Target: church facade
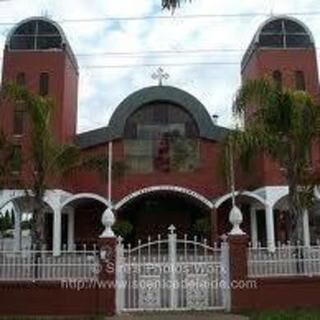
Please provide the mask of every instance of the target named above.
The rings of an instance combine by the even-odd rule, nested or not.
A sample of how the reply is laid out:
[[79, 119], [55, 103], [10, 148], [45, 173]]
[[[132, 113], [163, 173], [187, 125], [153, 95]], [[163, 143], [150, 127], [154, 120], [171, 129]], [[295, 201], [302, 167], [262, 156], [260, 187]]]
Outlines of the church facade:
[[[62, 143], [75, 143], [81, 150], [83, 156], [105, 156], [112, 160], [110, 176], [82, 169], [77, 170], [69, 177], [52, 182], [45, 199], [48, 207], [45, 225], [48, 245], [57, 255], [64, 248], [71, 250], [84, 244], [93, 246], [102, 230], [101, 217], [106, 208], [112, 208], [117, 219], [116, 228], [130, 243], [150, 236], [165, 235], [170, 224], [176, 225], [178, 235], [187, 234], [218, 242], [222, 235], [228, 233], [231, 227], [228, 221], [231, 208], [231, 192], [222, 173], [223, 143], [230, 130], [216, 124], [204, 106], [198, 99], [182, 89], [163, 85], [144, 88], [128, 95], [116, 109], [106, 127], [78, 134], [76, 130], [79, 69], [76, 58], [61, 27], [55, 22], [43, 17], [28, 18], [14, 26], [8, 36], [3, 56], [2, 82], [14, 81], [41, 95], [51, 97], [56, 105], [50, 124], [57, 140]], [[308, 91], [314, 99], [318, 99], [319, 87], [316, 47], [311, 31], [302, 22], [290, 17], [280, 16], [268, 19], [258, 29], [242, 60], [241, 71], [243, 81], [269, 75], [287, 87]], [[241, 208], [244, 219], [242, 226], [254, 245], [260, 243], [272, 249], [278, 242], [287, 242], [289, 221], [287, 200], [288, 190], [279, 166], [261, 154], [248, 173], [236, 168], [237, 205]], [[28, 123], [23, 107], [6, 102], [0, 111], [0, 127], [10, 138], [21, 155], [28, 155]], [[21, 221], [24, 212], [30, 211], [30, 203], [25, 200], [24, 190], [11, 183], [0, 193], [0, 208], [12, 202], [15, 214], [15, 248], [20, 249], [23, 244], [21, 240]], [[315, 244], [320, 234], [320, 215], [315, 207], [312, 213], [304, 212], [304, 241], [306, 245]], [[27, 185], [31, 174], [23, 163], [17, 171]], [[320, 161], [320, 149], [316, 144], [311, 152], [314, 166]]]

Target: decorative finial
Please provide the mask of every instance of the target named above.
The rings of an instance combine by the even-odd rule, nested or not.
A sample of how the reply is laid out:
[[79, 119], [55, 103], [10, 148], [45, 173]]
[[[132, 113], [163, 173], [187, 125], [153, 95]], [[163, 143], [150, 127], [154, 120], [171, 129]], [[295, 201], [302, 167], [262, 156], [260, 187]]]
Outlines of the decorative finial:
[[241, 230], [240, 226], [243, 221], [243, 216], [241, 210], [235, 205], [234, 205], [229, 215], [229, 220], [233, 227], [230, 233], [228, 234], [233, 235], [243, 235], [246, 233]]
[[176, 229], [174, 225], [170, 225], [168, 228], [168, 229], [170, 232], [170, 234], [174, 234]]
[[162, 86], [163, 84], [163, 80], [168, 80], [170, 76], [170, 75], [163, 70], [163, 68], [159, 67], [156, 72], [154, 72], [151, 76], [153, 80], [158, 80], [159, 82], [159, 86]]
[[115, 217], [113, 212], [111, 208], [107, 208], [103, 213], [101, 221], [105, 228], [105, 229], [101, 235], [100, 234], [100, 238], [104, 238], [115, 237], [115, 235], [112, 229], [113, 224], [114, 226], [115, 221]]

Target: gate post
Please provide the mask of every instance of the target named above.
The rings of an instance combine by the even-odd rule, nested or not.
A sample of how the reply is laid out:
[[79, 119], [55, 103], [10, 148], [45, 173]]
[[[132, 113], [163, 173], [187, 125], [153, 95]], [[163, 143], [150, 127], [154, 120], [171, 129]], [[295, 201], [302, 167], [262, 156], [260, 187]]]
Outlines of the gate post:
[[107, 316], [111, 316], [115, 315], [116, 311], [116, 255], [117, 239], [114, 234], [111, 228], [115, 221], [114, 215], [111, 209], [108, 208], [103, 214], [102, 219], [102, 223], [105, 227], [104, 231], [101, 235], [99, 241], [100, 253], [100, 257], [99, 282], [97, 287], [99, 299], [99, 312], [103, 313]]
[[229, 235], [228, 239], [229, 249], [230, 287], [231, 301], [231, 311], [235, 311], [241, 309], [242, 299], [246, 300], [245, 290], [242, 290], [239, 286], [240, 281], [246, 281], [248, 276], [248, 236], [244, 234], [245, 235]]
[[176, 254], [176, 250], [177, 236], [175, 232], [175, 228], [172, 224], [168, 229], [170, 233], [169, 233], [168, 237], [169, 251], [170, 274], [170, 284], [169, 282], [170, 288], [170, 308], [174, 310], [177, 306], [176, 282], [176, 258], [177, 260]]

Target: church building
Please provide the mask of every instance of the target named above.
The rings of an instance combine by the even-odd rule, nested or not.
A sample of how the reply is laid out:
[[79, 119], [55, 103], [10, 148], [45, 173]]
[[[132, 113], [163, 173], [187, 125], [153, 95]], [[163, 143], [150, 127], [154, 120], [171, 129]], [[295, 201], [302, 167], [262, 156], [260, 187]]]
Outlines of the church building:
[[[16, 24], [8, 35], [3, 54], [2, 83], [14, 81], [43, 96], [52, 97], [55, 106], [50, 125], [55, 138], [62, 143], [74, 143], [79, 147], [83, 156], [103, 156], [112, 160], [111, 174], [103, 175], [99, 172], [78, 169], [70, 176], [52, 182], [45, 199], [48, 210], [45, 221], [47, 244], [58, 256], [60, 250], [94, 246], [102, 230], [101, 217], [106, 208], [112, 208], [116, 218], [115, 230], [124, 235], [126, 241], [134, 243], [141, 239], [167, 234], [168, 227], [173, 224], [179, 236], [189, 235], [208, 239], [209, 243], [219, 242], [222, 235], [230, 232], [229, 214], [232, 206], [230, 189], [222, 173], [224, 141], [230, 130], [217, 124], [204, 105], [194, 96], [180, 88], [163, 85], [142, 88], [135, 92], [127, 92], [127, 98], [118, 105], [105, 127], [78, 134], [76, 130], [77, 121], [79, 68], [76, 57], [61, 26], [46, 17], [33, 17]], [[242, 60], [241, 71], [242, 81], [259, 78], [268, 75], [286, 87], [307, 91], [314, 99], [318, 100], [319, 86], [316, 45], [312, 33], [304, 23], [288, 16], [274, 16], [263, 23], [256, 32]], [[248, 172], [243, 172], [236, 167], [236, 202], [243, 214], [242, 229], [248, 234], [253, 245], [260, 243], [272, 249], [279, 243], [287, 242], [289, 220], [287, 199], [288, 190], [280, 167], [262, 154]], [[22, 105], [5, 102], [0, 111], [0, 129], [9, 137], [23, 157], [29, 152], [27, 112]], [[24, 245], [21, 239], [21, 221], [25, 212], [30, 212], [30, 201], [26, 201], [25, 190], [11, 182], [0, 193], [0, 209], [12, 202], [15, 214], [14, 248], [18, 250]], [[316, 209], [304, 215], [304, 241], [306, 245], [314, 244], [320, 235], [320, 213]], [[21, 163], [16, 173], [27, 183], [31, 173]], [[312, 160], [315, 165], [320, 161], [320, 146], [315, 146], [312, 152]]]

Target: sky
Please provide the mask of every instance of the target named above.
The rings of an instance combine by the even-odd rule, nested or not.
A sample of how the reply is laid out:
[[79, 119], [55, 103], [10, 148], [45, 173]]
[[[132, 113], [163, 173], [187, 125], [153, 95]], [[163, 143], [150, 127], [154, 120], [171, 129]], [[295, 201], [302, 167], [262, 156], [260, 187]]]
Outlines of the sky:
[[[80, 68], [78, 118], [78, 133], [106, 126], [112, 113], [123, 99], [138, 89], [158, 84], [151, 76], [161, 65], [171, 77], [164, 83], [190, 92], [203, 103], [211, 115], [215, 114], [219, 116], [218, 125], [230, 127], [233, 123], [231, 108], [234, 95], [241, 82], [240, 73], [240, 64], [242, 56], [259, 25], [271, 15], [293, 13], [319, 12], [313, 15], [295, 15], [307, 24], [313, 33], [317, 44], [320, 43], [320, 1], [310, 0], [223, 0], [195, 0], [190, 4], [185, 4], [173, 14], [161, 9], [160, 0], [5, 0], [0, 0], [0, 48], [4, 47], [6, 37], [12, 26], [4, 23], [16, 23], [25, 18], [33, 16], [46, 15], [59, 23], [65, 32], [73, 50], [77, 56]], [[255, 13], [261, 14], [229, 17], [185, 18], [189, 16], [230, 14]], [[101, 68], [101, 66], [116, 65], [152, 64], [156, 66], [134, 66], [126, 68]], [[147, 16], [160, 16], [168, 19], [115, 19], [122, 17], [145, 17]], [[140, 54], [151, 51], [170, 51], [170, 54]], [[191, 63], [208, 62], [219, 63], [212, 65], [193, 65]], [[100, 21], [80, 22], [80, 20], [100, 19]], [[233, 49], [231, 51], [207, 51], [207, 50]], [[100, 55], [107, 52], [118, 53], [110, 55]], [[164, 66], [178, 63], [184, 66]], [[196, 53], [185, 53], [190, 50], [200, 51]], [[131, 55], [119, 55], [125, 51]]]

